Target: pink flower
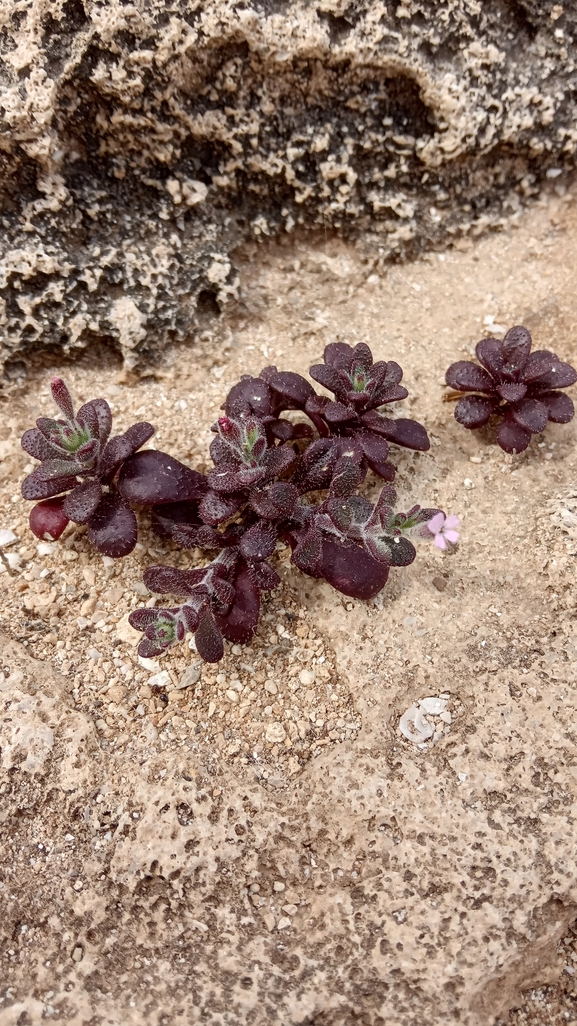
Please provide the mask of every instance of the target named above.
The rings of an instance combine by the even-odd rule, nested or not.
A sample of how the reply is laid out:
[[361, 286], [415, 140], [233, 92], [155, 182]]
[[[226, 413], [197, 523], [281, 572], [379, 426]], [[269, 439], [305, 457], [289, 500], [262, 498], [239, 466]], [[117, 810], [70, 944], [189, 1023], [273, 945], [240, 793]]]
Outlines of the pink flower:
[[434, 544], [439, 548], [443, 550], [447, 549], [447, 542], [454, 544], [459, 540], [459, 532], [455, 529], [459, 527], [460, 521], [458, 517], [454, 515], [446, 517], [443, 512], [439, 512], [427, 522], [427, 526], [429, 530], [434, 536]]

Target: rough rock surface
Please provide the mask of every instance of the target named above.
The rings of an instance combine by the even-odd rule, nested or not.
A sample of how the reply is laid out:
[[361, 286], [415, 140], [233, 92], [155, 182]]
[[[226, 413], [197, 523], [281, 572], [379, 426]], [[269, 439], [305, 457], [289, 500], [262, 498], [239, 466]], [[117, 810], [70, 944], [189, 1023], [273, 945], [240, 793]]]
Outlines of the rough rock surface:
[[16, 352], [41, 345], [84, 347], [99, 339], [113, 342], [133, 365], [139, 352], [190, 332], [196, 321], [239, 294], [232, 253], [239, 240], [308, 228], [340, 229], [361, 234], [376, 261], [399, 256], [504, 222], [547, 173], [573, 164], [576, 139], [575, 9], [547, 0], [445, 0], [351, 0], [255, 0], [254, 4], [227, 0], [142, 0], [133, 4], [117, 0], [5, 0], [0, 11], [0, 196], [2, 235], [0, 266], [1, 361], [10, 363]]

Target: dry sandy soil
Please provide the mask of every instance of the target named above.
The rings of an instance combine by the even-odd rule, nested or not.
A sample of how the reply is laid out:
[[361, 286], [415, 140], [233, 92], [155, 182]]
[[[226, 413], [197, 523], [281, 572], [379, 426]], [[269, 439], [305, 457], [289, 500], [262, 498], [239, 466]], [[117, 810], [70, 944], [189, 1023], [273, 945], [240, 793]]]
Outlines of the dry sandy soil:
[[[162, 365], [128, 376], [107, 349], [81, 353], [77, 363], [46, 355], [6, 388], [0, 406], [0, 526], [17, 534], [15, 574], [0, 573], [0, 848], [0, 1025], [23, 1026], [43, 1020], [79, 1024], [258, 1023], [383, 1026], [510, 1023], [546, 1026], [577, 1021], [577, 948], [570, 927], [577, 913], [575, 850], [577, 637], [575, 571], [577, 540], [576, 424], [549, 427], [521, 456], [507, 456], [494, 443], [491, 429], [469, 433], [455, 423], [442, 380], [448, 363], [469, 356], [477, 340], [519, 322], [531, 328], [535, 344], [577, 363], [577, 218], [571, 190], [560, 184], [500, 233], [408, 265], [382, 266], [340, 240], [320, 236], [238, 252], [243, 302], [193, 344], [169, 350]], [[186, 644], [152, 665], [139, 663], [127, 613], [152, 599], [140, 581], [144, 567], [160, 561], [192, 566], [200, 554], [178, 553], [144, 528], [136, 552], [117, 564], [91, 551], [82, 529], [69, 528], [59, 544], [38, 544], [27, 529], [28, 507], [18, 493], [29, 462], [18, 446], [23, 430], [52, 409], [47, 382], [53, 372], [65, 376], [78, 402], [103, 394], [113, 407], [118, 432], [141, 418], [156, 423], [154, 444], [199, 469], [206, 469], [210, 427], [237, 376], [271, 363], [305, 373], [330, 340], [368, 341], [377, 357], [401, 362], [410, 396], [397, 410], [425, 423], [433, 441], [430, 453], [395, 452], [400, 509], [419, 501], [458, 514], [463, 522], [460, 545], [446, 555], [423, 543], [411, 568], [395, 571], [375, 603], [352, 602], [292, 569], [287, 548], [276, 553], [283, 586], [265, 601], [261, 627], [251, 647], [229, 646], [219, 667], [202, 665]], [[416, 699], [448, 694], [451, 723], [438, 722], [434, 740], [421, 748], [400, 736], [399, 717]], [[376, 480], [367, 480], [365, 494], [377, 494]]]

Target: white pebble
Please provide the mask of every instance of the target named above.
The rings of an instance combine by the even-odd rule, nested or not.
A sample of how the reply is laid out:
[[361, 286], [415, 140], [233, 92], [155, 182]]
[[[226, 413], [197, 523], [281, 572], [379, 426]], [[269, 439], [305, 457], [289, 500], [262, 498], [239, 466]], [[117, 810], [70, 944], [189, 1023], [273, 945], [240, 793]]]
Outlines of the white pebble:
[[138, 656], [138, 662], [141, 667], [146, 670], [151, 671], [155, 671], [159, 670], [159, 663], [155, 660], [149, 659], [144, 657]]
[[290, 918], [286, 917], [281, 917], [277, 925], [277, 930], [281, 931], [288, 928], [292, 925]]
[[312, 670], [302, 669], [299, 674], [299, 679], [302, 685], [312, 685], [315, 681], [315, 674]]
[[12, 531], [8, 529], [0, 529], [0, 547], [8, 546], [18, 540], [16, 535]]
[[193, 666], [188, 666], [176, 687], [177, 690], [183, 689], [197, 683], [200, 677], [200, 663]]
[[275, 744], [278, 743], [282, 743], [286, 737], [286, 731], [283, 725], [278, 722], [269, 723], [265, 733], [265, 738], [267, 742]]
[[147, 682], [150, 687], [166, 687], [171, 684], [171, 679], [167, 669], [160, 672], [149, 678], [148, 682]]
[[53, 543], [47, 542], [40, 542], [37, 546], [38, 555], [42, 556], [46, 556], [51, 555], [54, 551], [55, 547]]

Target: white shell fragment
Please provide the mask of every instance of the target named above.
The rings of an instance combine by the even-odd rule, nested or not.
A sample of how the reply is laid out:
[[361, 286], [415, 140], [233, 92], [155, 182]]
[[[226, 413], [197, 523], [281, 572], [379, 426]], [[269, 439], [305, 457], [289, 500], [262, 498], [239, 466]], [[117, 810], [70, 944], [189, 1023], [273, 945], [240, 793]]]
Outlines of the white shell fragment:
[[448, 731], [452, 718], [451, 713], [446, 708], [451, 696], [447, 693], [440, 696], [429, 696], [412, 705], [401, 717], [399, 723], [399, 730], [407, 739], [422, 748], [430, 747], [427, 743], [432, 737], [435, 744]]
[[420, 709], [426, 714], [435, 715], [439, 715], [444, 712], [447, 704], [447, 699], [432, 697], [427, 697], [420, 701]]
[[420, 743], [431, 737], [434, 731], [432, 726], [423, 720], [423, 714], [414, 704], [405, 712], [401, 718], [399, 726], [401, 731], [407, 738], [415, 743]]
[[12, 544], [18, 540], [14, 532], [8, 529], [0, 529], [0, 547], [8, 546]]

